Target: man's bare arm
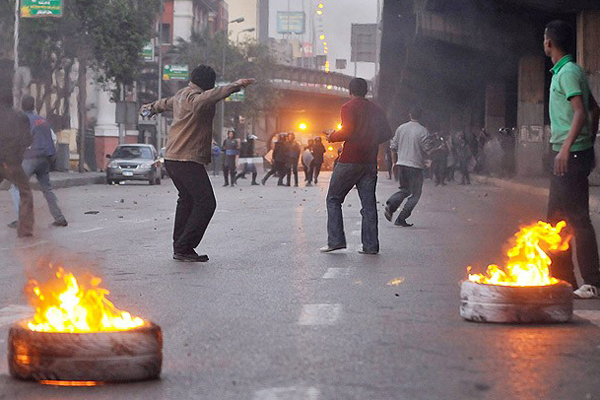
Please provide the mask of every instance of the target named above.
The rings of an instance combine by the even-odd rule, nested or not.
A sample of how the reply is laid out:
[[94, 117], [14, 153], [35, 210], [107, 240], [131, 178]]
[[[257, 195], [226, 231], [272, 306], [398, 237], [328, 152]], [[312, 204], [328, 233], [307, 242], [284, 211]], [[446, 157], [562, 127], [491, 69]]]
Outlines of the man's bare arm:
[[573, 120], [568, 135], [555, 159], [554, 170], [555, 175], [562, 176], [567, 172], [570, 153], [570, 149], [578, 137], [580, 135], [585, 124], [585, 107], [582, 95], [578, 95], [570, 98], [570, 102], [574, 112]]

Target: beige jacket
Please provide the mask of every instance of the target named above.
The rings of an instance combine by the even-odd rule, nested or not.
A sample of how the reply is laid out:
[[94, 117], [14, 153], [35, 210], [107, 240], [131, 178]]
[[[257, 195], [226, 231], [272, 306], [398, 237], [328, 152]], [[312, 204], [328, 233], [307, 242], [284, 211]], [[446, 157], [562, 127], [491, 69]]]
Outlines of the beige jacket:
[[173, 111], [173, 119], [167, 141], [165, 159], [173, 161], [189, 161], [207, 165], [211, 162], [211, 154], [213, 130], [213, 121], [216, 109], [216, 104], [242, 88], [235, 83], [210, 90], [204, 91], [196, 85], [190, 82], [188, 86], [177, 92], [174, 96], [156, 101], [150, 105], [153, 113], [161, 113], [167, 111]]

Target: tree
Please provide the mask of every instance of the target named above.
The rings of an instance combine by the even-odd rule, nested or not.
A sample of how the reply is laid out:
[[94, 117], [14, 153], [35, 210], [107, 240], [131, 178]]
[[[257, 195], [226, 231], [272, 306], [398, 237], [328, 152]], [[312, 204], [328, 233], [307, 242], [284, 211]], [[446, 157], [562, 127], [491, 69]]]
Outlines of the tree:
[[[99, 81], [107, 86], [115, 83], [115, 96], [123, 86], [133, 84], [141, 67], [140, 50], [154, 35], [155, 22], [159, 12], [160, 0], [78, 0], [64, 2], [63, 18], [54, 19], [22, 20], [22, 26], [20, 51], [24, 65], [30, 65], [35, 80], [45, 87], [42, 97], [38, 99], [41, 106], [46, 103], [48, 115], [59, 112], [58, 107], [63, 103], [63, 112], [68, 115], [68, 103], [73, 90], [68, 77], [74, 65], [78, 65], [78, 85], [79, 89], [78, 110], [80, 125], [79, 145], [80, 163], [79, 170], [83, 172], [83, 159], [87, 118], [86, 102], [87, 72], [89, 68], [94, 68]], [[58, 70], [63, 70], [65, 79], [62, 86], [57, 88], [55, 75]], [[56, 94], [57, 99], [53, 104], [49, 103], [52, 94]]]

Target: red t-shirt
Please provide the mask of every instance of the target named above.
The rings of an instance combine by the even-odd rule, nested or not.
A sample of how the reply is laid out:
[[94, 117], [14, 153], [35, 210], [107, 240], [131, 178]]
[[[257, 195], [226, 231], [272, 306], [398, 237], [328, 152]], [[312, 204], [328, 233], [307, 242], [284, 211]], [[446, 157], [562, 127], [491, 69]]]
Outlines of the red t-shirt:
[[393, 135], [385, 114], [381, 107], [364, 98], [355, 98], [343, 105], [341, 111], [342, 125], [342, 129], [331, 134], [329, 142], [339, 142], [344, 141], [343, 150], [339, 160], [342, 163], [361, 164], [376, 163], [379, 145], [391, 139]]

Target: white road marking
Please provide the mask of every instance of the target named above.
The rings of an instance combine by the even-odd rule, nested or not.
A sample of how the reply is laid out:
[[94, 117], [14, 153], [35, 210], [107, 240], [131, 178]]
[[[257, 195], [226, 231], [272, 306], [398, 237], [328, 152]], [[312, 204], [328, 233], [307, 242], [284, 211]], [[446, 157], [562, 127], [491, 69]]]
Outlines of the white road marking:
[[575, 313], [574, 314], [581, 318], [589, 320], [591, 323], [599, 327], [600, 327], [600, 311], [598, 310], [577, 310], [573, 312]]
[[328, 268], [327, 272], [323, 275], [322, 279], [334, 279], [342, 275], [349, 275], [350, 273], [350, 268]]
[[336, 324], [340, 317], [342, 312], [342, 304], [309, 304], [304, 306], [299, 319], [299, 325], [332, 325]]
[[7, 326], [24, 319], [30, 318], [34, 313], [33, 309], [29, 306], [19, 305], [10, 305], [0, 310], [0, 327]]
[[29, 245], [23, 246], [18, 247], [18, 249], [24, 250], [22, 249], [27, 249], [39, 246], [45, 244], [49, 243], [48, 241], [44, 240], [37, 242]]
[[274, 388], [261, 390], [256, 392], [252, 400], [318, 400], [320, 396], [319, 390], [313, 387], [301, 387], [293, 386], [295, 387], [281, 388]]
[[89, 233], [102, 230], [106, 228], [100, 227], [96, 227], [98, 228], [94, 228], [80, 231], [79, 233], [86, 234], [84, 233]]

